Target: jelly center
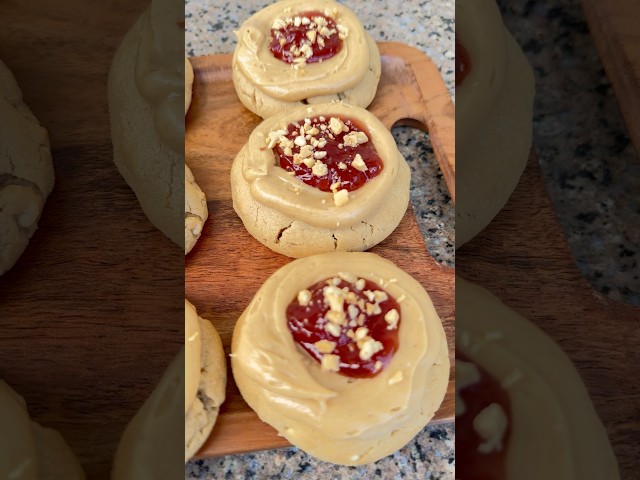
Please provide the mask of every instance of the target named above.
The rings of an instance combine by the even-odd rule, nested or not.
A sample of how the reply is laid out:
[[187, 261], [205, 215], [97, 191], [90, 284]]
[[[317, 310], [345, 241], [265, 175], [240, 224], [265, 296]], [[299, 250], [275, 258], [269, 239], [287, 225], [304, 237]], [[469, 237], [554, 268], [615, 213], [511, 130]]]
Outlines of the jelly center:
[[274, 148], [280, 166], [307, 184], [326, 192], [344, 190], [351, 192], [356, 190], [383, 171], [383, 163], [375, 147], [364, 130], [354, 119], [318, 116], [290, 124], [287, 128], [270, 133], [269, 148]]
[[398, 331], [401, 319], [399, 303], [374, 283], [368, 280], [354, 278], [349, 281], [338, 277], [319, 282], [300, 292], [287, 307], [286, 314], [289, 329], [296, 343], [322, 365], [323, 370], [332, 371], [349, 377], [362, 378], [376, 376], [388, 365], [399, 346]]
[[469, 73], [471, 68], [471, 60], [467, 50], [460, 42], [456, 40], [455, 45], [455, 83], [456, 87], [462, 84], [464, 80]]
[[[480, 375], [478, 381], [461, 389], [458, 393], [465, 407], [464, 413], [456, 418], [456, 478], [463, 480], [506, 480], [505, 463], [506, 446], [509, 438], [511, 421], [511, 402], [507, 392], [500, 384], [498, 380], [481, 367], [457, 351], [456, 358], [474, 364]], [[485, 408], [492, 404], [498, 404], [507, 417], [507, 428], [502, 439], [502, 448], [484, 453], [480, 451], [480, 446], [484, 441], [473, 426], [474, 420]]]
[[299, 64], [321, 62], [330, 58], [339, 53], [342, 48], [342, 42], [348, 33], [346, 28], [338, 24], [333, 18], [318, 11], [308, 11], [283, 19], [278, 18], [274, 21], [271, 31], [271, 42], [269, 48], [272, 54], [281, 61], [290, 64]]

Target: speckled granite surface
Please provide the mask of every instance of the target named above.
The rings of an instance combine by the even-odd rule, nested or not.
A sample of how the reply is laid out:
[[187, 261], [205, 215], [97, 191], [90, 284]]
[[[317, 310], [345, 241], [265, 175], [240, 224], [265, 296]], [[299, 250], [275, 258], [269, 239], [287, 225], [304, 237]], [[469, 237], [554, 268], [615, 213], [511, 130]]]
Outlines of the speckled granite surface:
[[598, 290], [614, 299], [640, 305], [640, 158], [630, 141], [610, 84], [603, 70], [587, 26], [579, 0], [500, 0], [506, 26], [513, 32], [534, 68], [537, 82], [537, 93], [534, 121], [534, 141], [548, 188], [562, 226], [582, 273]]
[[[228, 456], [218, 459], [188, 463], [185, 478], [212, 479], [358, 479], [365, 478], [454, 479], [454, 425], [429, 426], [401, 451], [374, 464], [357, 468], [341, 467], [318, 461], [295, 448], [245, 455]], [[438, 67], [453, 95], [454, 84], [454, 1], [450, 0], [388, 2], [381, 0], [351, 0], [344, 2], [359, 16], [366, 28], [377, 41], [398, 41], [418, 47], [427, 53]], [[396, 128], [393, 133], [400, 150], [410, 164], [412, 172], [412, 184], [411, 195], [420, 227], [432, 257], [449, 267], [454, 265], [454, 207], [434, 157], [427, 133], [408, 128]], [[190, 56], [232, 52], [235, 45], [234, 31], [250, 14], [273, 2], [262, 0], [251, 0], [243, 2], [219, 2], [212, 0], [186, 0], [186, 53]]]

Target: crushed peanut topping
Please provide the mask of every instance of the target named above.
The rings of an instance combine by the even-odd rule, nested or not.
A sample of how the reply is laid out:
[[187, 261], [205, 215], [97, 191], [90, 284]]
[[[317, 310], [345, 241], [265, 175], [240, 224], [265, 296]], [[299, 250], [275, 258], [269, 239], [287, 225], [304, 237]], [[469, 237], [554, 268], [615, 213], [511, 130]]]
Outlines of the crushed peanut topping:
[[319, 353], [328, 354], [332, 353], [334, 350], [336, 346], [336, 342], [331, 341], [324, 339], [318, 341], [314, 343], [315, 348], [317, 349]]
[[343, 206], [349, 202], [349, 195], [348, 191], [343, 189], [344, 190], [339, 190], [335, 192], [333, 196], [335, 205], [339, 207]]
[[323, 370], [357, 378], [374, 376], [381, 372], [391, 359], [398, 346], [397, 330], [400, 324], [400, 307], [392, 297], [380, 288], [381, 283], [376, 280], [367, 280], [349, 272], [337, 272], [335, 276], [320, 281], [306, 289], [298, 291], [297, 296], [287, 309], [287, 319], [291, 331], [299, 345], [321, 364]]
[[388, 324], [387, 330], [391, 330], [397, 328], [397, 325], [400, 317], [398, 311], [395, 309], [393, 309], [388, 311], [385, 315], [385, 320]]
[[306, 289], [305, 290], [301, 290], [298, 294], [297, 299], [300, 305], [305, 307], [309, 305], [312, 296], [310, 291]]
[[332, 354], [326, 354], [322, 356], [321, 364], [321, 368], [326, 371], [335, 372], [339, 372], [340, 357], [336, 355]]

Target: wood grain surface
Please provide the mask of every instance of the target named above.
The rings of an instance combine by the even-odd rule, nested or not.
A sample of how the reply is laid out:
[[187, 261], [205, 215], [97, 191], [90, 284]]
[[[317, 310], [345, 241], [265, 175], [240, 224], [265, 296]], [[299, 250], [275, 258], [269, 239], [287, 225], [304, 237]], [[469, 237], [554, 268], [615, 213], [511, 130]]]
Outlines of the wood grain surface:
[[640, 153], [640, 3], [636, 0], [582, 0], [584, 11], [601, 60], [615, 92], [624, 118], [637, 151]]
[[483, 232], [456, 252], [457, 274], [470, 281], [486, 287], [507, 305], [521, 313], [544, 331], [562, 347], [575, 364], [591, 395], [597, 411], [608, 432], [620, 465], [621, 479], [638, 479], [637, 461], [640, 442], [640, 376], [638, 368], [640, 364], [640, 308], [610, 301], [595, 292], [580, 274], [570, 252], [544, 187], [535, 155], [532, 153], [527, 167], [518, 186], [505, 207]]
[[0, 376], [24, 396], [32, 416], [44, 425], [59, 429], [81, 460], [89, 479], [109, 479], [114, 452], [123, 430], [150, 393], [183, 341], [183, 251], [158, 232], [144, 216], [135, 196], [119, 174], [113, 162], [106, 89], [108, 72], [116, 49], [124, 35], [149, 2], [145, 0], [92, 2], [81, 0], [40, 1], [30, 0], [5, 0], [0, 3], [0, 57], [16, 75], [26, 102], [50, 134], [56, 178], [54, 190], [48, 201], [35, 236], [16, 266], [0, 279]]
[[[291, 260], [269, 250], [248, 234], [232, 208], [229, 175], [231, 163], [260, 119], [245, 109], [238, 100], [231, 81], [231, 55], [216, 55], [191, 59], [196, 73], [192, 103], [187, 118], [186, 141], [187, 162], [208, 199], [209, 217], [200, 240], [186, 260], [186, 296], [197, 308], [200, 315], [212, 321], [220, 333], [227, 353], [236, 321], [264, 280]], [[421, 51], [399, 44], [381, 43], [383, 72], [377, 95], [370, 109], [388, 128], [401, 123], [428, 127], [436, 155], [449, 186], [454, 185], [454, 131], [453, 108], [448, 92], [435, 67]], [[428, 253], [410, 207], [397, 230], [384, 242], [371, 250], [391, 260], [417, 278], [429, 293], [444, 323], [452, 357], [454, 344], [454, 271], [439, 265]], [[240, 396], [229, 369], [227, 396], [211, 436], [199, 453], [200, 458], [284, 446], [289, 444], [270, 427], [261, 422]], [[452, 375], [444, 402], [436, 414], [435, 421], [452, 420], [454, 415], [454, 396]]]

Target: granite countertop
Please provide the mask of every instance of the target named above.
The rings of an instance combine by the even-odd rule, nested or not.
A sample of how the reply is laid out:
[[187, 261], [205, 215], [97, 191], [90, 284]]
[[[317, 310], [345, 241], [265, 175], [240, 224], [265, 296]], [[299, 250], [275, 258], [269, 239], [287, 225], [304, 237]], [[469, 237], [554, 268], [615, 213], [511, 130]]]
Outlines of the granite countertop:
[[605, 74], [586, 23], [580, 0], [499, 0], [506, 25], [517, 39], [534, 68], [537, 92], [534, 114], [534, 142], [548, 190], [566, 237], [582, 273], [598, 291], [615, 300], [640, 305], [640, 160], [637, 152], [631, 143], [610, 83]]
[[[319, 461], [297, 449], [292, 448], [192, 462], [186, 465], [186, 478], [211, 479], [223, 478], [236, 479], [316, 479], [397, 478], [454, 479], [454, 428], [453, 423], [426, 427], [416, 438], [400, 451], [373, 464], [361, 467], [342, 467]], [[355, 12], [376, 41], [398, 41], [420, 48], [435, 62], [453, 96], [454, 83], [454, 0], [410, 0], [394, 4], [381, 0], [348, 0], [343, 2]], [[437, 261], [448, 266], [454, 266], [454, 207], [435, 159], [427, 134], [407, 127], [400, 127], [393, 130], [394, 137], [412, 170], [411, 196], [419, 225], [431, 254]], [[243, 2], [219, 2], [212, 0], [186, 0], [186, 52], [189, 57], [232, 52], [236, 44], [233, 32], [247, 18], [256, 11], [274, 2], [266, 0], [251, 0]]]

